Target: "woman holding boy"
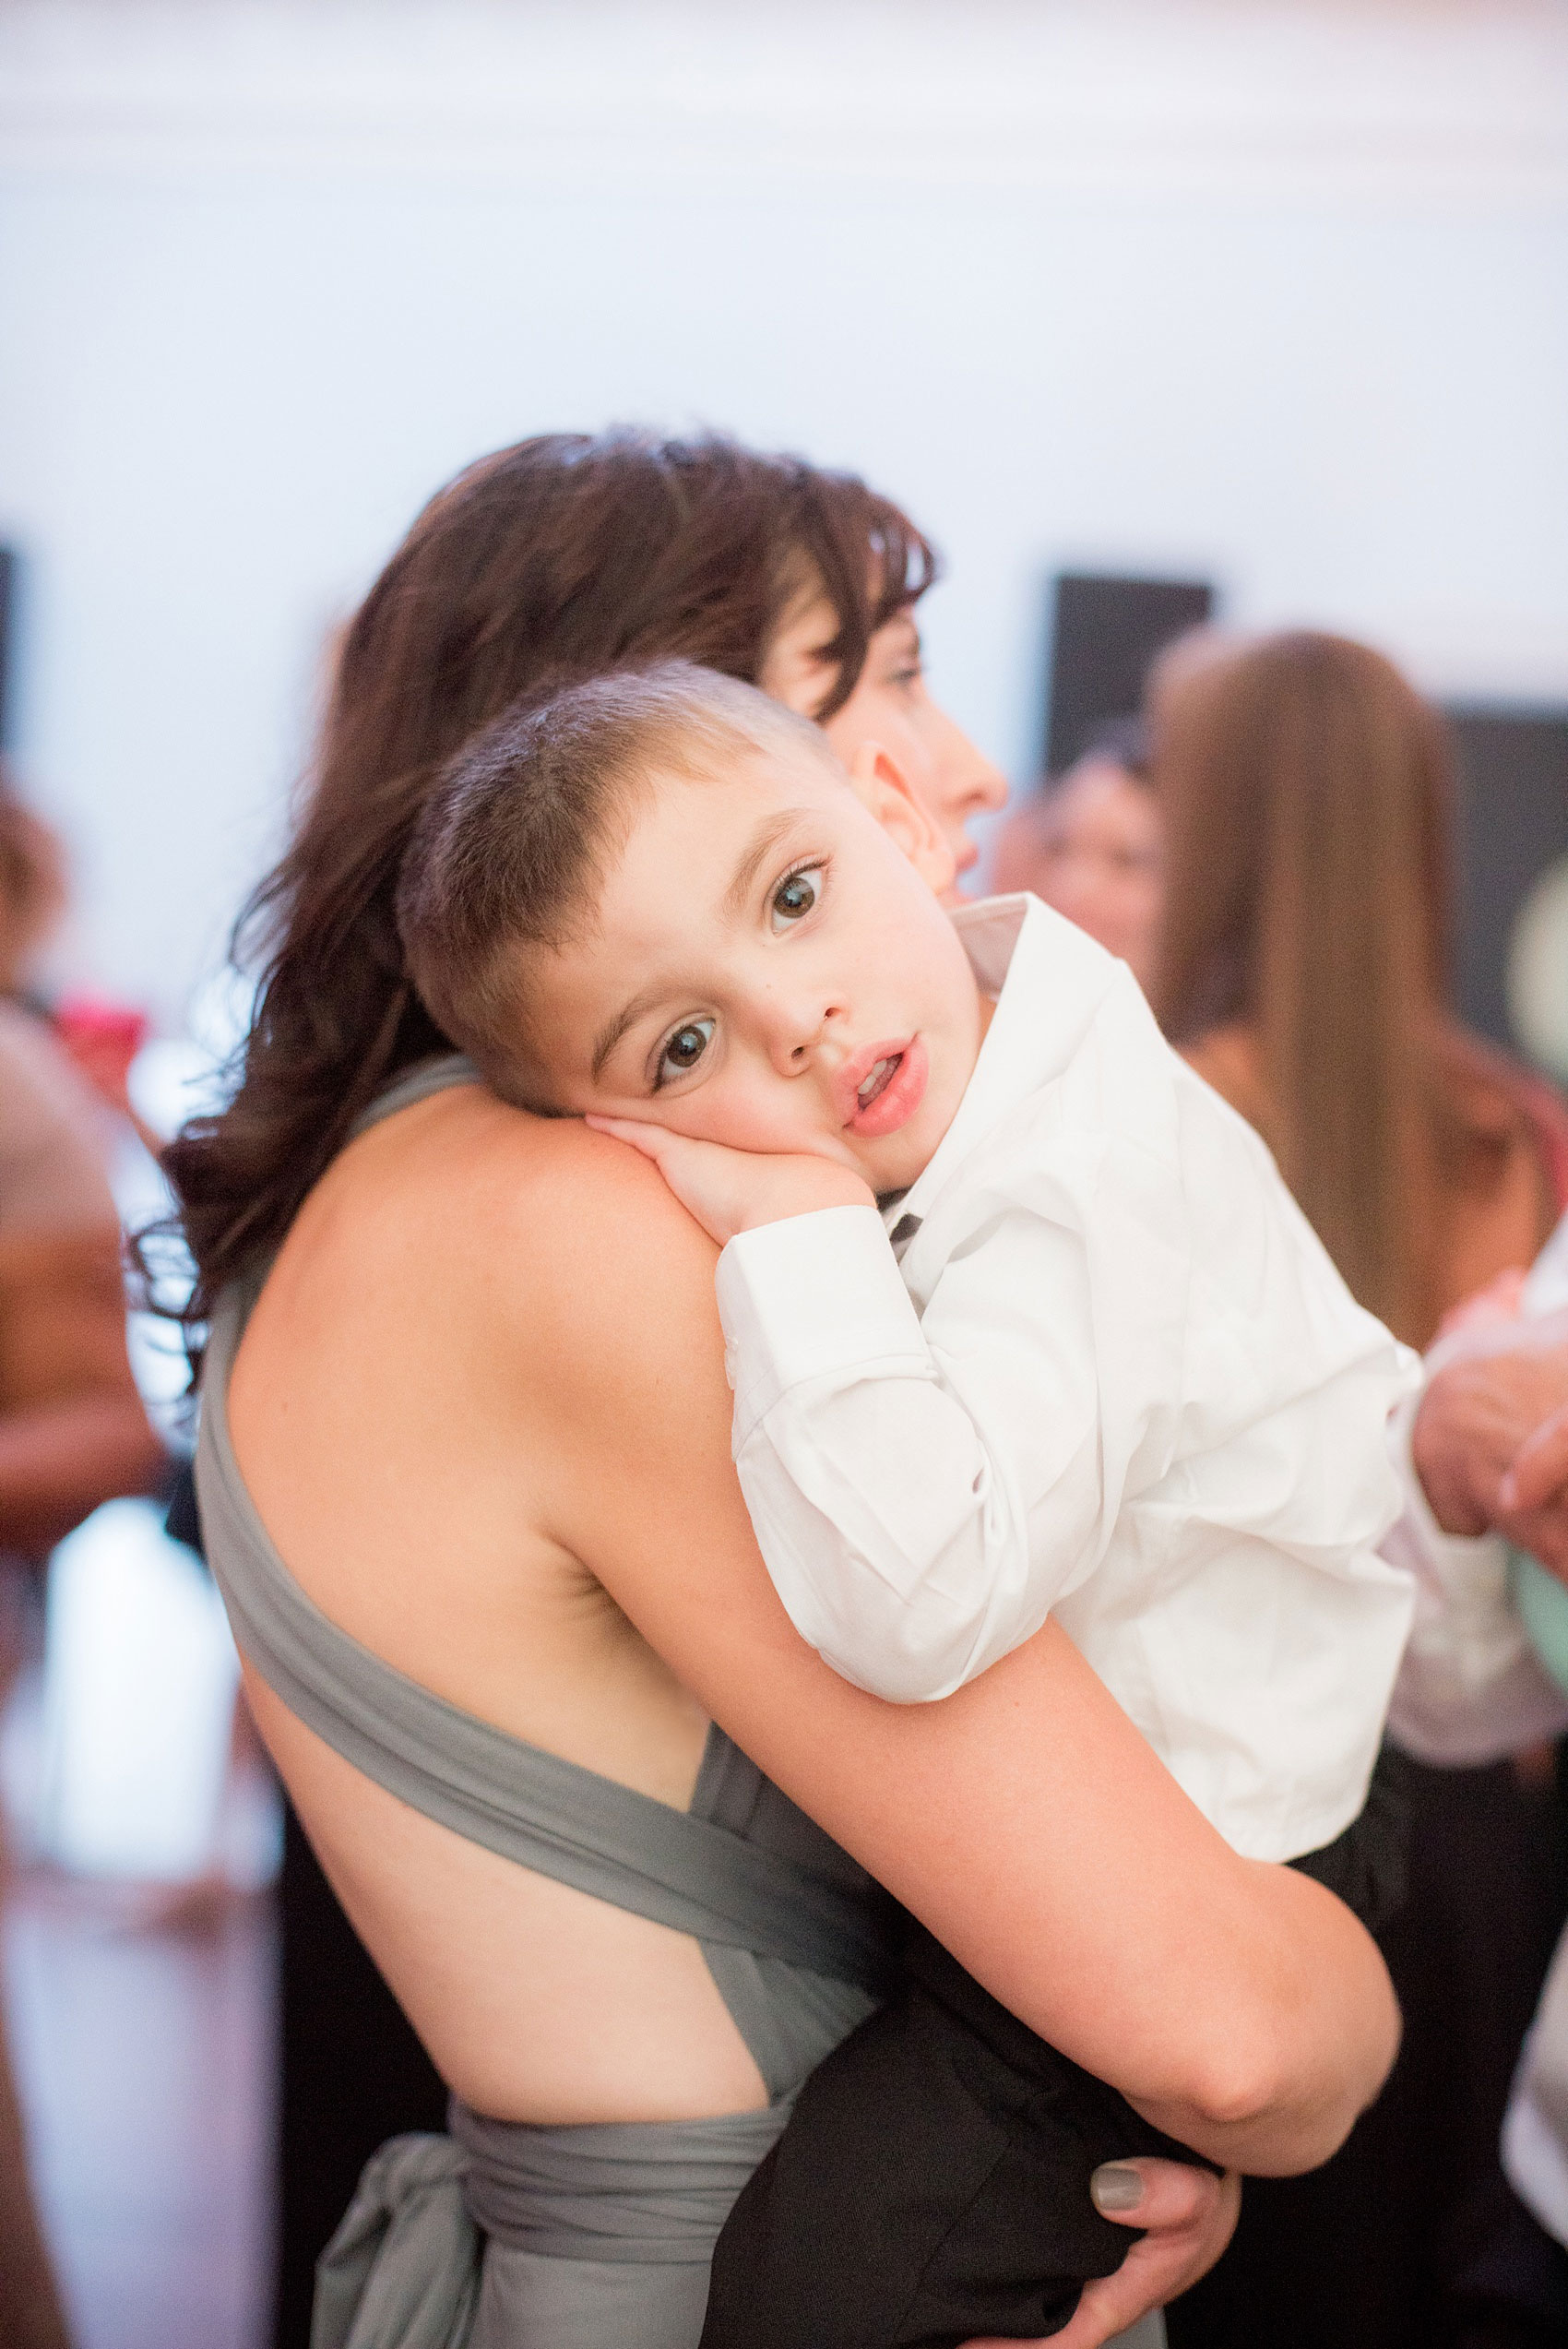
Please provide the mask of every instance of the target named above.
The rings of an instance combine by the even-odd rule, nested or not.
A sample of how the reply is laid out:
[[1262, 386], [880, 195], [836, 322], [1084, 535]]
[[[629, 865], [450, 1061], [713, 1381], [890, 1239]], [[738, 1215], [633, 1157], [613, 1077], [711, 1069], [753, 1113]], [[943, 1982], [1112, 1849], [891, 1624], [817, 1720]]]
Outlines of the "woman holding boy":
[[[443, 764], [476, 729], [544, 678], [682, 657], [761, 685], [819, 720], [841, 751], [881, 740], [954, 828], [997, 783], [923, 694], [910, 615], [932, 558], [903, 517], [858, 485], [716, 444], [662, 447], [630, 437], [529, 443], [475, 468], [426, 510], [350, 630], [314, 801], [260, 903], [271, 951], [237, 1099], [171, 1154], [215, 1337], [207, 1369], [207, 1540], [232, 1596], [255, 1712], [338, 1893], [459, 2101], [463, 2154], [394, 2157], [358, 2246], [383, 2255], [364, 2292], [425, 2291], [421, 2212], [462, 2236], [459, 2171], [489, 2243], [477, 2305], [460, 2256], [445, 2331], [386, 2331], [394, 2339], [692, 2349], [725, 2201], [770, 2142], [799, 2079], [881, 1995], [888, 1944], [880, 1882], [1017, 2016], [1223, 2164], [1234, 2147], [1279, 2170], [1319, 2157], [1377, 2089], [1396, 2022], [1380, 1961], [1348, 1911], [1302, 1877], [1238, 1859], [1184, 1799], [1053, 1625], [941, 1706], [885, 1707], [839, 1679], [790, 1631], [762, 1571], [732, 1475], [709, 1246], [647, 1167], [569, 1122], [528, 1119], [439, 1062], [450, 1048], [407, 979], [394, 900], [409, 837]], [[1088, 2349], [1184, 2286], [1225, 2240], [1234, 2189], [1160, 2165], [1102, 2180], [1100, 2202], [1153, 2227], [1114, 2275], [1086, 2291], [1063, 2349]]]

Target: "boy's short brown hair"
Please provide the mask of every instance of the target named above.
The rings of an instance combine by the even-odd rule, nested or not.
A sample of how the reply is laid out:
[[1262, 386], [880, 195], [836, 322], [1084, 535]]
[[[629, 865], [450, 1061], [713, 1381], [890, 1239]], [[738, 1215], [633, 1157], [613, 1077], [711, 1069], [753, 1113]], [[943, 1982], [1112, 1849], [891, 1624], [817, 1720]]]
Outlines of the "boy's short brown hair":
[[739, 760], [783, 755], [839, 764], [819, 728], [749, 686], [683, 662], [581, 681], [516, 705], [463, 746], [429, 797], [404, 857], [396, 915], [409, 970], [428, 1012], [507, 1099], [524, 1101], [528, 1008], [518, 957], [528, 948], [556, 948], [592, 922], [596, 895], [608, 865], [624, 848], [639, 803], [658, 780], [716, 781]]

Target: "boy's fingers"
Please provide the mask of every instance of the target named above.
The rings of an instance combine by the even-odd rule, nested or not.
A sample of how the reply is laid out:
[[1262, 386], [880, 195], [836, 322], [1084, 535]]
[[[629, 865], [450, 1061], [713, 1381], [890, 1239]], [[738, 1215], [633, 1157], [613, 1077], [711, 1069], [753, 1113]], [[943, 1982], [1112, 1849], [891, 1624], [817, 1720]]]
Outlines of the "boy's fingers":
[[663, 1135], [664, 1129], [643, 1122], [590, 1113], [586, 1114], [584, 1123], [591, 1129], [644, 1147], [648, 1139]]
[[588, 1114], [583, 1122], [592, 1129], [625, 1142], [659, 1163], [681, 1148], [682, 1139], [664, 1127], [651, 1123]]
[[1553, 1497], [1568, 1480], [1568, 1406], [1564, 1406], [1533, 1431], [1522, 1444], [1502, 1482], [1498, 1504], [1505, 1514], [1522, 1513], [1538, 1508]]

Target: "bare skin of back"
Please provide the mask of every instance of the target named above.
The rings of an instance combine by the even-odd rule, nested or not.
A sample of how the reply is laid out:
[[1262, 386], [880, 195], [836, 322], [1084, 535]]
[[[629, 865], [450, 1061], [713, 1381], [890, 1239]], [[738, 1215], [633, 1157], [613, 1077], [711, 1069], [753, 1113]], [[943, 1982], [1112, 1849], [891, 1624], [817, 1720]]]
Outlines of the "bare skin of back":
[[[552, 1370], [551, 1331], [596, 1268], [577, 1258], [556, 1213], [564, 1165], [585, 1147], [580, 1133], [521, 1118], [475, 1089], [436, 1097], [362, 1138], [331, 1170], [300, 1216], [253, 1318], [231, 1386], [237, 1460], [268, 1531], [296, 1577], [327, 1615], [402, 1672], [494, 1726], [682, 1810], [690, 1806], [708, 1721], [596, 1580], [549, 1529], [562, 1470], [540, 1393]], [[762, 2105], [766, 2091], [694, 1940], [504, 1860], [414, 1812], [339, 1759], [247, 1671], [249, 1696], [331, 1881], [452, 2088], [493, 2116], [545, 2123], [686, 2117]]]

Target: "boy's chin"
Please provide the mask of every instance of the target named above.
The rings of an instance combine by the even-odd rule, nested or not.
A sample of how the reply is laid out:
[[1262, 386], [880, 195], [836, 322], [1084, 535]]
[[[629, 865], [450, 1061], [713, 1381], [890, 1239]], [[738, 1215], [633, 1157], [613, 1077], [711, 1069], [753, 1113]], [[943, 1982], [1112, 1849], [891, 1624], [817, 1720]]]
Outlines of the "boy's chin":
[[912, 1152], [885, 1145], [880, 1151], [854, 1153], [849, 1162], [878, 1198], [908, 1189], [921, 1170]]

